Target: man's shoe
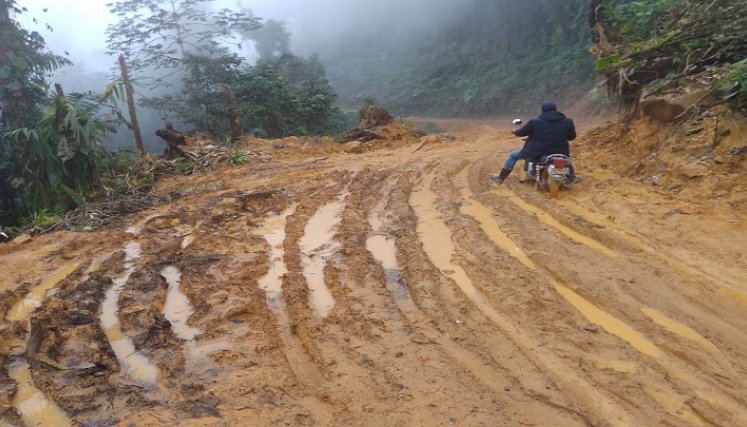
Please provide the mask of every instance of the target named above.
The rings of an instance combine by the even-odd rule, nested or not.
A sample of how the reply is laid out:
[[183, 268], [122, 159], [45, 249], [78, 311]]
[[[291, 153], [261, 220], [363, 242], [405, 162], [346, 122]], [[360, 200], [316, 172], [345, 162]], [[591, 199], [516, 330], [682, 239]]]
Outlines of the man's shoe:
[[511, 174], [512, 170], [510, 169], [501, 169], [500, 174], [491, 176], [491, 179], [498, 184], [502, 184], [505, 179]]
[[499, 176], [501, 175], [491, 175], [490, 178], [491, 180], [499, 185], [500, 185], [503, 183], [504, 179]]

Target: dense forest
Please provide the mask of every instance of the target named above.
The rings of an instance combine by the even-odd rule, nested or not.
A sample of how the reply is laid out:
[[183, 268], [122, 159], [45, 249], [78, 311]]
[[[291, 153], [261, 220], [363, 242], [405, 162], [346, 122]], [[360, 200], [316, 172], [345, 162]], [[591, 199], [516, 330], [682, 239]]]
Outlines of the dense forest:
[[385, 37], [388, 46], [382, 50], [379, 40], [369, 37], [353, 37], [334, 51], [323, 57], [330, 79], [345, 105], [352, 107], [365, 102], [366, 98], [373, 98], [399, 112], [414, 115], [486, 115], [519, 110], [532, 112], [541, 98], [567, 98], [570, 102], [592, 88], [594, 83], [594, 57], [588, 52], [591, 42], [591, 31], [588, 24], [590, 5], [588, 0], [555, 1], [551, 0], [469, 0], [461, 3], [461, 7], [452, 20], [424, 32], [417, 37], [403, 38], [404, 45]]

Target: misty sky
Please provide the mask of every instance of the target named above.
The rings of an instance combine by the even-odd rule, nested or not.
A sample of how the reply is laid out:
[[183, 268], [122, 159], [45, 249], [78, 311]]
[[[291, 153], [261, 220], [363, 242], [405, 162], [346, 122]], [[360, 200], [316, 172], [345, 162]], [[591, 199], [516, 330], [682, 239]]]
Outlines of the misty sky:
[[[450, 19], [459, 8], [458, 2], [451, 0], [287, 0], [217, 0], [212, 3], [218, 8], [239, 9], [241, 5], [250, 8], [259, 17], [286, 21], [288, 28], [293, 34], [293, 46], [295, 51], [305, 56], [318, 51], [323, 55], [350, 37], [367, 37], [373, 34], [373, 38], [386, 44], [395, 44], [406, 35], [438, 28], [446, 19]], [[26, 28], [38, 31], [45, 37], [48, 47], [57, 54], [69, 51], [71, 60], [91, 71], [109, 71], [114, 63], [114, 58], [105, 56], [106, 27], [116, 18], [109, 14], [106, 4], [112, 0], [19, 0], [19, 5], [27, 7], [30, 12], [19, 17], [21, 24]], [[46, 24], [52, 25], [54, 32], [50, 33], [45, 28]], [[38, 24], [33, 23], [32, 18], [37, 18]]]

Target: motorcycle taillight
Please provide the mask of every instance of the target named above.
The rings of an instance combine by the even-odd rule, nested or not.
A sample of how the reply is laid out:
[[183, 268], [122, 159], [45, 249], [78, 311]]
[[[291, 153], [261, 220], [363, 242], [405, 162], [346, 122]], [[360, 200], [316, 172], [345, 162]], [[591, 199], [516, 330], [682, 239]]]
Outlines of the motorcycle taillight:
[[566, 159], [553, 159], [553, 166], [556, 168], [564, 168], [566, 167], [568, 162], [567, 161]]

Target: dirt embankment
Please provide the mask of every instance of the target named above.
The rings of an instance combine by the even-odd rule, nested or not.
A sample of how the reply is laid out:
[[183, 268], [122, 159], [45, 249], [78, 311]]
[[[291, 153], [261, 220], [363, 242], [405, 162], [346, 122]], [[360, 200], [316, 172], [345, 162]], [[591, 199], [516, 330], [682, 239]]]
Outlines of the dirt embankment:
[[[162, 180], [155, 191], [173, 201], [128, 217], [112, 228], [84, 233], [59, 232], [0, 247], [4, 275], [0, 279], [0, 424], [165, 425], [514, 425], [747, 425], [747, 320], [746, 258], [747, 220], [743, 190], [727, 182], [743, 174], [744, 162], [733, 156], [713, 166], [711, 174], [690, 174], [677, 129], [641, 125], [614, 141], [615, 127], [585, 133], [574, 149], [582, 181], [552, 200], [512, 177], [499, 188], [486, 179], [521, 141], [486, 122], [450, 121], [439, 125], [454, 133], [424, 140], [393, 124], [379, 131], [386, 136], [350, 147], [331, 141], [289, 138], [281, 141], [246, 140], [242, 149], [259, 154], [238, 167], [221, 166], [216, 172]], [[706, 144], [712, 129], [705, 119], [701, 131], [690, 133], [689, 145]], [[713, 148], [715, 158], [735, 144], [736, 127]], [[653, 140], [659, 154], [647, 157]]]

